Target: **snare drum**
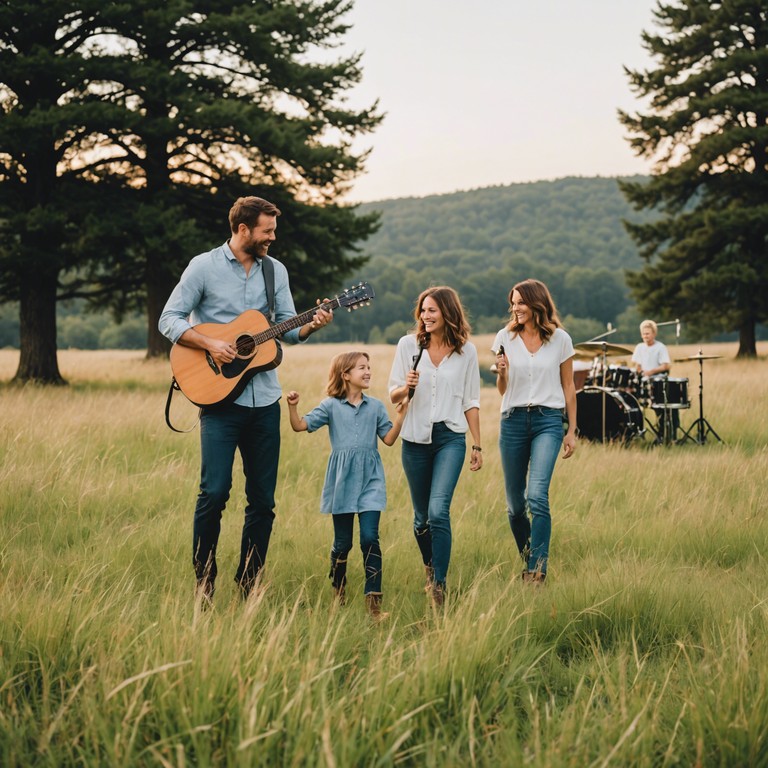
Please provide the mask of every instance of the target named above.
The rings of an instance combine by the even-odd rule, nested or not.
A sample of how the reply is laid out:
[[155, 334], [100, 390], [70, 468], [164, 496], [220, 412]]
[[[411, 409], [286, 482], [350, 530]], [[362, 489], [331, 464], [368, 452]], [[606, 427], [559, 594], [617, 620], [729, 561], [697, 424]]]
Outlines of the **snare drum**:
[[633, 372], [630, 367], [625, 366], [609, 365], [605, 381], [605, 386], [612, 389], [627, 390], [631, 388]]
[[654, 376], [649, 379], [651, 407], [655, 409], [685, 409], [690, 407], [690, 400], [688, 396], [688, 378], [671, 378], [664, 376]]

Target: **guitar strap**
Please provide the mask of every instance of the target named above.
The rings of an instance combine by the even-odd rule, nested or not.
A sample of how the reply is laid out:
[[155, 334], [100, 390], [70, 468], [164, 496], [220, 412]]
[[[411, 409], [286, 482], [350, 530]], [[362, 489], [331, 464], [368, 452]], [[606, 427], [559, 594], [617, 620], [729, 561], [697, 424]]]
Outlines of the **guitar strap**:
[[269, 318], [271, 323], [275, 324], [275, 288], [274, 265], [271, 258], [265, 255], [262, 259], [262, 268], [269, 312]]
[[171, 403], [174, 391], [181, 391], [179, 386], [174, 376], [171, 382], [167, 398], [165, 409], [165, 419], [168, 427], [175, 432], [180, 433], [185, 433], [190, 432], [195, 429], [200, 420], [200, 415], [202, 412], [202, 408], [198, 413], [198, 420], [188, 429], [183, 430], [175, 427], [170, 420], [170, 411]]

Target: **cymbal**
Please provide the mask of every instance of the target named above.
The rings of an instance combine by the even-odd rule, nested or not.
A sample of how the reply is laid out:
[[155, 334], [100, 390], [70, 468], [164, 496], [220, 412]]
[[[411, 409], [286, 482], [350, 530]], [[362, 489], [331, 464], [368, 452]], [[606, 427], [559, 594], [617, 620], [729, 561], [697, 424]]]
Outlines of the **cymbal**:
[[721, 355], [707, 354], [698, 353], [698, 354], [686, 357], [675, 359], [675, 362], [682, 362], [694, 360], [718, 359], [724, 357]]
[[600, 341], [589, 341], [579, 343], [574, 345], [574, 349], [585, 352], [592, 352], [593, 355], [598, 355], [604, 353], [607, 355], [631, 355], [633, 350], [619, 345]]

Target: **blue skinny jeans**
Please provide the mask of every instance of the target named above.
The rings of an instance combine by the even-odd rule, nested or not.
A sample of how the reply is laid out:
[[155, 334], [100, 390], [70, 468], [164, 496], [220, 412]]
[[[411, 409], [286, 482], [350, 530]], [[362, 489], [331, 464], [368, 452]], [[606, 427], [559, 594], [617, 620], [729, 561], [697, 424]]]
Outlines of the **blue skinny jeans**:
[[466, 451], [465, 434], [453, 432], [442, 422], [433, 425], [431, 444], [421, 444], [402, 440], [402, 462], [409, 486], [414, 512], [414, 532], [425, 565], [434, 568], [434, 579], [437, 584], [445, 586], [451, 553], [452, 539], [450, 516], [450, 505], [464, 462]]
[[547, 569], [551, 531], [551, 520], [549, 500], [549, 489], [552, 476], [563, 438], [563, 413], [557, 409], [536, 406], [531, 408], [517, 407], [503, 413], [501, 418], [499, 444], [504, 477], [508, 517], [514, 538], [528, 570], [546, 573]]

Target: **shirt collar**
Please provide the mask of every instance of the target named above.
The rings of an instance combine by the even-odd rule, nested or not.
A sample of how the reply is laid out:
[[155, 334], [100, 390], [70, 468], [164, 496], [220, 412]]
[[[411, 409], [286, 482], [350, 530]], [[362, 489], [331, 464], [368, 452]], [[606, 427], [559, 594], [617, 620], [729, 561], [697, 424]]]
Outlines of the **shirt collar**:
[[[230, 245], [230, 240], [227, 240], [222, 247], [225, 255], [230, 261], [239, 263], [237, 258], [233, 252]], [[262, 258], [254, 258], [254, 265], [259, 271], [262, 267]]]
[[360, 406], [355, 406], [355, 405], [349, 402], [346, 396], [341, 397], [341, 402], [344, 403], [348, 404], [352, 407], [359, 407], [363, 405], [368, 399], [365, 393], [362, 393], [362, 399], [359, 405]]

